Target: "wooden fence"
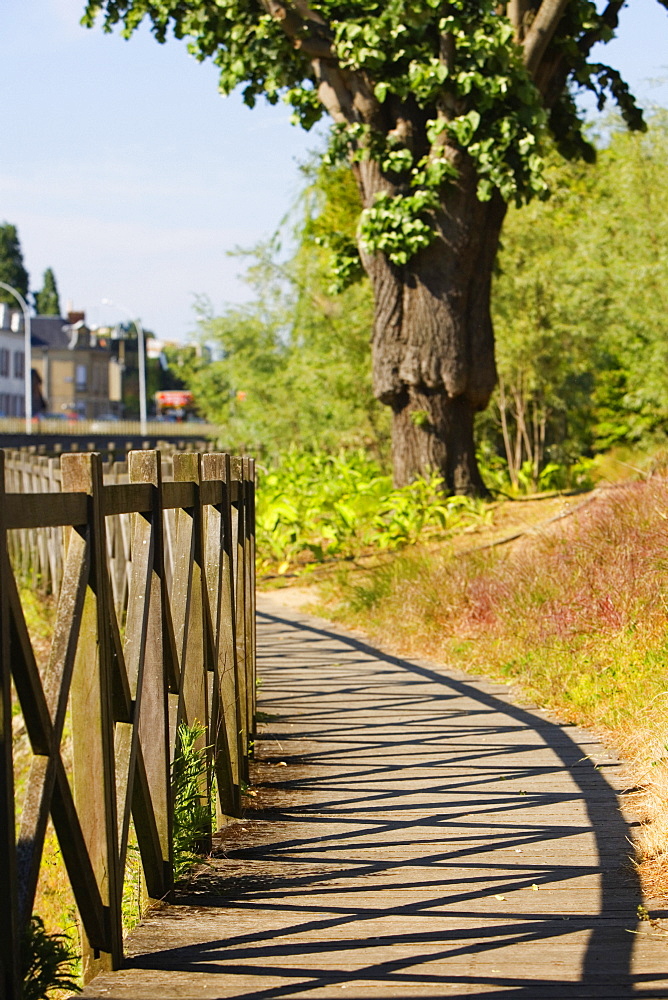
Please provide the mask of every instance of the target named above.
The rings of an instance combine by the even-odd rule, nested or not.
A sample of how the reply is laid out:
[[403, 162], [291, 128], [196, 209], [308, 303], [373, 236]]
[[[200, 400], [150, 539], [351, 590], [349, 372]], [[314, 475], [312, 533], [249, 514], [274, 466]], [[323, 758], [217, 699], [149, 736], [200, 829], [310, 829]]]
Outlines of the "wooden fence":
[[[8, 549], [11, 562], [19, 582], [43, 594], [58, 595], [62, 581], [65, 529], [61, 526], [16, 529], [8, 531]], [[5, 450], [5, 486], [8, 493], [52, 493], [61, 491], [60, 459], [36, 455], [27, 451]], [[127, 603], [130, 565], [131, 514], [122, 513], [106, 517], [105, 530], [113, 598], [119, 619], [125, 612]], [[168, 587], [172, 579], [175, 529], [175, 512], [167, 509], [164, 514], [165, 570]], [[102, 461], [104, 485], [129, 483], [128, 461]], [[161, 474], [163, 482], [174, 481], [173, 456], [175, 449], [168, 451], [161, 450]]]
[[[19, 956], [21, 935], [31, 918], [48, 820], [52, 819], [79, 912], [82, 929], [84, 979], [123, 961], [121, 899], [131, 820], [134, 825], [148, 896], [157, 899], [167, 897], [173, 885], [173, 850], [171, 768], [180, 722], [206, 727], [200, 743], [211, 761], [205, 783], [215, 776], [218, 820], [239, 815], [255, 714], [254, 461], [221, 454], [177, 454], [171, 459], [173, 481], [165, 481], [159, 451], [130, 452], [126, 469], [104, 468], [99, 454], [63, 454], [59, 469], [46, 465], [48, 485], [12, 493], [5, 486], [5, 455], [0, 451], [0, 835], [0, 989], [8, 1000], [21, 998]], [[41, 554], [59, 598], [48, 662], [40, 670], [26, 625], [10, 553], [33, 528], [42, 530]], [[16, 823], [12, 742], [12, 680], [31, 746], [32, 759], [20, 823]], [[72, 733], [72, 775], [65, 768], [61, 747], [66, 718]], [[18, 563], [20, 574], [32, 568]]]

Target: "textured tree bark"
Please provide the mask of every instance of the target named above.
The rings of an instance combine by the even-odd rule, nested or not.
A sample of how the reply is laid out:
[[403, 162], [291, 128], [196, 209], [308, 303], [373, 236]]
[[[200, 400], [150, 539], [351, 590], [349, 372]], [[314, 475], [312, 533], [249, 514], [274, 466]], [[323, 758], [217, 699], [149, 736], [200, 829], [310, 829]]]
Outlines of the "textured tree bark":
[[[459, 165], [460, 179], [447, 189], [442, 211], [437, 214], [437, 239], [403, 268], [393, 266], [382, 256], [362, 257], [374, 290], [376, 308], [373, 341], [374, 390], [379, 399], [393, 408], [393, 450], [395, 483], [400, 486], [433, 469], [442, 475], [449, 492], [482, 495], [486, 491], [476, 464], [473, 431], [475, 413], [486, 407], [496, 382], [493, 332], [490, 311], [490, 292], [493, 267], [506, 206], [499, 195], [483, 204], [476, 197], [476, 177], [465, 161]], [[373, 198], [367, 186], [365, 200]]]
[[474, 427], [475, 410], [466, 395], [450, 396], [441, 388], [421, 391], [412, 387], [393, 401], [392, 452], [395, 485], [403, 485], [430, 470], [435, 470], [442, 475], [447, 492], [475, 496], [485, 496], [486, 489], [475, 460]]

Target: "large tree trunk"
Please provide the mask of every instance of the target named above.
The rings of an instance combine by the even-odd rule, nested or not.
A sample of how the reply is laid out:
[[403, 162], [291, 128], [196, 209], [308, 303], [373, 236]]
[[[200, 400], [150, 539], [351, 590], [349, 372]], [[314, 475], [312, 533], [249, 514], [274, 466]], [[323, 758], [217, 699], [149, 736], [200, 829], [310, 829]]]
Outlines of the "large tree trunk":
[[[392, 407], [394, 472], [396, 485], [403, 485], [433, 469], [442, 475], [448, 492], [481, 496], [486, 491], [476, 464], [473, 430], [475, 413], [486, 407], [496, 382], [493, 332], [490, 311], [491, 277], [506, 205], [498, 194], [484, 204], [476, 198], [476, 178], [471, 165], [459, 162], [460, 180], [450, 186], [436, 220], [437, 238], [402, 268], [393, 266], [381, 255], [362, 257], [374, 289], [375, 309], [373, 344], [374, 392], [380, 400]], [[370, 165], [361, 179], [366, 204], [372, 203], [374, 191], [387, 186]]]
[[473, 430], [475, 411], [466, 395], [450, 396], [442, 389], [422, 390], [409, 387], [402, 397], [393, 400], [392, 453], [395, 485], [404, 485], [431, 469], [441, 473], [448, 492], [476, 496], [484, 495], [486, 490], [475, 460], [475, 448]]

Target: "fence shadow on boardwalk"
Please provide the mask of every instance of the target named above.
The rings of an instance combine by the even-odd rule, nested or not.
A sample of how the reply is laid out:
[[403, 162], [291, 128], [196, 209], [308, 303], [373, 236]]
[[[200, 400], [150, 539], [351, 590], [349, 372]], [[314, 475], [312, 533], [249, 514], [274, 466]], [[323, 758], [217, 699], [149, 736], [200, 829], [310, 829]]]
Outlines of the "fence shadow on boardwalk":
[[[132, 968], [226, 976], [224, 996], [266, 998], [310, 995], [313, 991], [346, 988], [346, 997], [371, 996], [382, 986], [402, 998], [455, 996], [520, 997], [524, 1000], [608, 997], [668, 997], [668, 977], [632, 972], [639, 885], [627, 858], [630, 832], [602, 770], [563, 727], [467, 681], [381, 651], [352, 636], [328, 630], [319, 620], [300, 615], [298, 623], [277, 614], [259, 613], [260, 626], [282, 641], [285, 663], [277, 662], [276, 648], [260, 643], [258, 656], [267, 687], [262, 706], [271, 713], [275, 701], [285, 718], [294, 702], [297, 746], [280, 778], [269, 760], [259, 771], [266, 804], [254, 817], [268, 822], [248, 825], [248, 844], [228, 844], [219, 870], [202, 874], [181, 902], [204, 915], [209, 907], [234, 908], [233, 935], [133, 956]], [[416, 811], [416, 786], [411, 776], [402, 783], [399, 755], [417, 756], [442, 745], [453, 703], [461, 697], [471, 704], [456, 733], [464, 744], [453, 760], [466, 768], [484, 756], [486, 762], [476, 774], [454, 785], [428, 787], [434, 804]], [[539, 968], [513, 972], [513, 963], [474, 975], [461, 968], [470, 960], [495, 952], [494, 965], [503, 963], [501, 949], [519, 945], [535, 956], [555, 948], [568, 956], [569, 941], [582, 939], [578, 979], [542, 977]], [[503, 896], [537, 883], [542, 890], [564, 885], [573, 875], [598, 878], [600, 906], [575, 912], [557, 902], [553, 913], [503, 903]], [[497, 784], [501, 771], [528, 785], [564, 769], [573, 781], [572, 791], [547, 790], [511, 795]], [[421, 733], [388, 738], [387, 715], [404, 718], [419, 707]], [[531, 814], [551, 805], [574, 809], [574, 819], [551, 826]], [[563, 841], [592, 836], [596, 847], [590, 858], [564, 854]], [[369, 711], [361, 718], [358, 698], [369, 686], [385, 712], [384, 722]], [[462, 819], [486, 802], [474, 845], [462, 832]], [[333, 668], [294, 681], [294, 669], [313, 667], [325, 657], [331, 641]], [[416, 861], [395, 856], [417, 837], [433, 848]], [[281, 728], [261, 734], [262, 758], [276, 756], [272, 741], [289, 739]], [[357, 950], [358, 968], [336, 971], [337, 957]], [[274, 984], [244, 989], [248, 975], [263, 976]], [[388, 890], [408, 888], [416, 898], [397, 903], [398, 894], [382, 897]], [[513, 859], [502, 871], [491, 852], [502, 849]], [[422, 954], [396, 957], [397, 949], [410, 951], [418, 939]], [[395, 929], [377, 938], [379, 920], [392, 923]], [[547, 767], [537, 754], [547, 747], [554, 759]], [[496, 901], [497, 923], [489, 919], [489, 897]], [[560, 895], [542, 893], [527, 898], [544, 902]], [[334, 683], [336, 702], [322, 682], [324, 676]], [[420, 968], [424, 963], [447, 963], [439, 970]], [[520, 751], [527, 755], [520, 767], [511, 758]], [[447, 906], [448, 927], [438, 922]], [[392, 778], [384, 789], [379, 783], [385, 773]], [[392, 671], [392, 691], [382, 677]], [[520, 864], [512, 848], [528, 856]], [[514, 743], [504, 750], [504, 740], [514, 734]], [[500, 714], [507, 722], [489, 723]]]

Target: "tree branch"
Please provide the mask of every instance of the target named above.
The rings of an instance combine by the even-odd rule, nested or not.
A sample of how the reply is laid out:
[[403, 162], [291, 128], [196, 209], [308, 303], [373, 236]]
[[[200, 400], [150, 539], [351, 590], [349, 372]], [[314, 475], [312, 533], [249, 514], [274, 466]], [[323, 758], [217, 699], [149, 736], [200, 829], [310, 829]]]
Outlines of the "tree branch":
[[328, 25], [320, 15], [309, 8], [307, 0], [296, 0], [290, 5], [279, 0], [259, 0], [265, 11], [279, 23], [283, 31], [292, 41], [295, 48], [310, 59], [317, 84], [319, 100], [336, 123], [363, 121], [370, 124], [378, 114], [380, 107], [362, 74], [341, 68], [332, 47], [332, 36]]
[[536, 72], [560, 21], [569, 0], [543, 0], [533, 21], [524, 41], [524, 64], [532, 75]]
[[355, 121], [353, 102], [353, 96], [345, 85], [342, 77], [337, 67], [332, 65], [328, 60], [320, 60], [316, 59], [313, 63], [316, 78], [318, 82], [318, 99], [334, 122], [338, 124], [343, 124]]
[[363, 73], [341, 67], [332, 46], [332, 34], [328, 25], [321, 15], [310, 8], [307, 0], [294, 0], [289, 4], [280, 0], [260, 0], [261, 5], [267, 13], [277, 21], [296, 49], [310, 59], [317, 86], [318, 98], [334, 121], [338, 123], [362, 122], [368, 124], [377, 123], [381, 113], [381, 107]]
[[[599, 16], [602, 24], [614, 30], [618, 26], [619, 14], [626, 1], [627, 0], [610, 0], [605, 9]], [[588, 56], [591, 49], [596, 42], [600, 40], [600, 32], [595, 30], [584, 34], [578, 43], [578, 48], [583, 55]]]
[[515, 40], [520, 43], [524, 40], [525, 17], [529, 7], [527, 0], [508, 0], [506, 14], [514, 29], [515, 33]]
[[261, 5], [269, 15], [279, 22], [283, 31], [293, 42], [294, 46], [310, 58], [320, 59], [325, 58], [333, 58], [331, 42], [331, 34], [325, 21], [317, 14], [309, 9], [307, 4], [302, 0], [298, 0], [292, 7], [277, 0], [261, 0]]

